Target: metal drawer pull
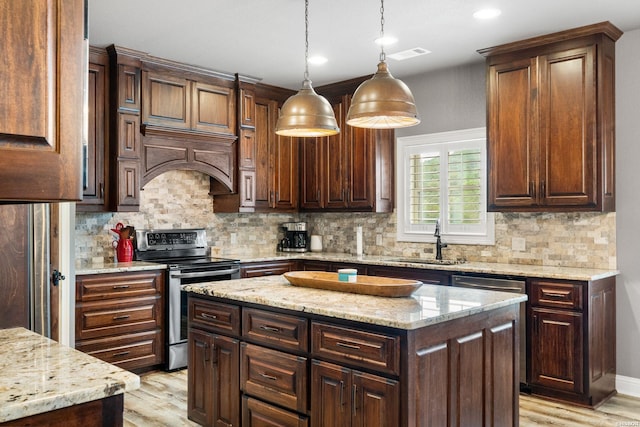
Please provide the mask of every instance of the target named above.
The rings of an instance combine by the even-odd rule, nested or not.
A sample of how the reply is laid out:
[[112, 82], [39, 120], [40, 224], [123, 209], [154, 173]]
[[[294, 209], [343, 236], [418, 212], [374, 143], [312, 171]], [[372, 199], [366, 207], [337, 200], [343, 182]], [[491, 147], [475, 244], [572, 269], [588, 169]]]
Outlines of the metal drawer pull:
[[218, 316], [205, 313], [201, 313], [201, 315], [200, 316], [205, 319], [217, 320], [218, 318]]
[[355, 416], [357, 412], [357, 385], [354, 384], [352, 387], [352, 414]]
[[113, 289], [126, 289], [130, 287], [130, 285], [115, 285], [114, 284]]
[[259, 329], [271, 332], [280, 332], [280, 328], [270, 326], [266, 325], [261, 325], [259, 328]]
[[567, 297], [567, 294], [556, 293], [552, 293], [544, 292], [544, 296], [549, 298], [558, 299], [563, 299]]
[[124, 352], [114, 353], [113, 356], [115, 357], [119, 357], [128, 355], [131, 352], [129, 351], [122, 351]]
[[337, 342], [336, 345], [340, 347], [352, 349], [357, 350], [359, 350], [361, 347], [358, 345], [347, 343], [341, 342]]
[[265, 373], [261, 373], [260, 375], [264, 378], [268, 379], [269, 380], [276, 381], [278, 378], [275, 376], [269, 375]]
[[114, 315], [113, 320], [122, 320], [127, 319], [131, 316], [129, 315], [121, 315], [117, 316], [115, 316]]

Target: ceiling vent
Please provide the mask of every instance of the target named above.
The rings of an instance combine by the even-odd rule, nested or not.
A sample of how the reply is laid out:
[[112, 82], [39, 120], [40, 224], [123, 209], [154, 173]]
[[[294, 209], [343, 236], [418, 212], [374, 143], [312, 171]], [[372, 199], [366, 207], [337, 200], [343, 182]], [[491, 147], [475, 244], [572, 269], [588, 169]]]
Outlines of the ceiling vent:
[[410, 49], [392, 54], [385, 55], [388, 58], [392, 58], [392, 59], [400, 61], [431, 53], [431, 51], [419, 47]]

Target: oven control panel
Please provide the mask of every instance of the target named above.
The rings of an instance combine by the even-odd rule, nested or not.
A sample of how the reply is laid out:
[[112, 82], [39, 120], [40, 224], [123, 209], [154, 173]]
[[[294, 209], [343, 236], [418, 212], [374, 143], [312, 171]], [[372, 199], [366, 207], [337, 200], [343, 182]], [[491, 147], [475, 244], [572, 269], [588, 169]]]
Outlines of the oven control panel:
[[155, 230], [136, 230], [136, 249], [139, 251], [164, 251], [178, 249], [185, 249], [206, 248], [206, 231], [202, 229], [162, 230]]

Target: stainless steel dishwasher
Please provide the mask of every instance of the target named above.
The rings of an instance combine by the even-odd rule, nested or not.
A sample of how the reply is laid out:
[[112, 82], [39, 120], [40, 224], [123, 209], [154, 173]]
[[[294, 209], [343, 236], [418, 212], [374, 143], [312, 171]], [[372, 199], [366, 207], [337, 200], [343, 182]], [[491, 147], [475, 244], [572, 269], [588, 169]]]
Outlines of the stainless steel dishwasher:
[[[459, 287], [517, 293], [526, 294], [525, 280], [505, 279], [464, 275], [453, 275], [451, 283], [453, 287]], [[526, 371], [526, 305], [524, 301], [520, 305], [520, 320], [519, 324], [520, 336], [520, 383], [527, 384]]]

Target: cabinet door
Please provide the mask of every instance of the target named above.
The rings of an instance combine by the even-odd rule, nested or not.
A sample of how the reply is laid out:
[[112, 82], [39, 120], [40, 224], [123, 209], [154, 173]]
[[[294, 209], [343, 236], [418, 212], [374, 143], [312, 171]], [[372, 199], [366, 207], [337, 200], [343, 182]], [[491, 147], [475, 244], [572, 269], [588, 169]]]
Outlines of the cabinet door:
[[189, 357], [188, 366], [188, 418], [204, 426], [211, 426], [213, 417], [212, 407], [213, 397], [213, 369], [211, 364], [213, 336], [204, 332], [194, 329], [189, 329], [188, 345], [189, 347], [188, 353]]
[[188, 418], [205, 426], [232, 425], [239, 425], [240, 415], [239, 359], [239, 342], [235, 339], [211, 334], [195, 329], [189, 329], [188, 395]]
[[187, 79], [153, 71], [142, 71], [142, 93], [145, 95], [142, 100], [142, 118], [143, 124], [150, 124], [180, 129], [189, 129], [191, 126], [191, 97], [192, 93], [190, 83]]
[[256, 116], [255, 139], [255, 204], [256, 208], [268, 209], [271, 203], [270, 168], [270, 152], [269, 148], [275, 135], [271, 133], [276, 122], [277, 106], [276, 102], [263, 99], [256, 99]]
[[86, 41], [83, 36], [84, 0], [31, 1], [5, 0], [0, 11], [0, 54], [4, 58], [0, 73], [0, 160], [0, 201], [54, 201], [82, 199], [81, 171], [82, 167], [81, 149], [83, 134], [84, 84], [87, 73]]
[[300, 176], [301, 180], [300, 191], [300, 208], [305, 209], [319, 209], [324, 206], [323, 195], [323, 176], [322, 172], [323, 168], [323, 162], [322, 160], [324, 151], [323, 147], [326, 143], [326, 138], [300, 138]]
[[596, 143], [596, 74], [595, 45], [541, 56], [538, 58], [540, 87], [538, 92], [540, 107], [540, 175], [539, 192], [543, 204], [549, 206], [595, 206], [597, 202], [596, 197], [597, 158]]
[[372, 210], [375, 204], [375, 186], [376, 182], [375, 171], [375, 133], [369, 129], [349, 127], [348, 132], [349, 132], [348, 145], [348, 152], [347, 156], [348, 160], [347, 185], [347, 203], [350, 208], [355, 208], [363, 210]]
[[325, 362], [314, 360], [312, 361], [311, 376], [312, 380], [311, 391], [311, 427], [351, 426], [351, 372], [349, 369]]
[[348, 183], [348, 177], [350, 172], [351, 152], [350, 147], [351, 127], [347, 128], [345, 121], [346, 114], [348, 109], [348, 97], [344, 96], [339, 103], [333, 105], [333, 110], [341, 132], [335, 135], [326, 138], [326, 153], [324, 154], [323, 175], [323, 184], [322, 188], [325, 194], [324, 207], [331, 209], [343, 209], [348, 207], [349, 194]]
[[400, 425], [399, 400], [399, 382], [370, 374], [355, 371], [353, 372], [352, 395], [352, 411], [353, 415], [352, 422], [352, 427], [383, 427], [396, 426]]
[[488, 210], [498, 210], [503, 207], [523, 207], [532, 206], [537, 203], [536, 189], [537, 185], [537, 115], [536, 100], [534, 95], [536, 88], [536, 72], [535, 59], [526, 58], [521, 60], [493, 65], [488, 70], [488, 139], [487, 143], [488, 159]]
[[106, 87], [106, 72], [108, 65], [106, 54], [102, 55], [91, 51], [88, 69], [88, 92], [87, 127], [88, 131], [86, 143], [83, 147], [83, 200], [76, 205], [78, 211], [101, 210], [105, 208], [105, 139]]
[[234, 426], [240, 425], [240, 420], [241, 416], [240, 409], [240, 388], [239, 371], [240, 367], [239, 350], [239, 341], [228, 337], [215, 335], [213, 339], [212, 364], [213, 364], [213, 425]]
[[298, 206], [298, 146], [299, 142], [298, 138], [288, 137], [283, 137], [276, 134], [273, 149], [273, 166], [272, 170], [273, 186], [273, 208], [281, 210], [296, 210]]
[[582, 313], [567, 311], [554, 310], [532, 307], [531, 312], [531, 384], [577, 393], [583, 393], [583, 334]]
[[234, 89], [225, 87], [198, 82], [191, 82], [192, 91], [191, 95], [192, 99], [191, 129], [211, 133], [220, 133], [224, 134], [235, 135], [236, 120], [235, 97]]

